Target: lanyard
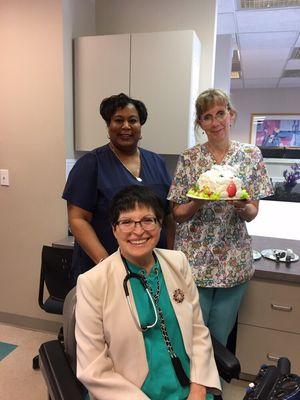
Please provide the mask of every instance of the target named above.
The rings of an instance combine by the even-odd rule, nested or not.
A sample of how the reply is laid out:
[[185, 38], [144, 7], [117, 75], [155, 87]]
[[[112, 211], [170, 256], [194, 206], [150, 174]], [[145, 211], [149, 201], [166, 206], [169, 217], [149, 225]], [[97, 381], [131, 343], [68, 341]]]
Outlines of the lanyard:
[[[150, 286], [148, 286], [146, 279], [143, 275], [141, 275], [131, 272], [128, 266], [126, 259], [122, 255], [122, 260], [124, 264], [127, 274], [123, 282], [123, 286], [125, 293], [127, 302], [132, 316], [136, 326], [140, 332], [145, 332], [152, 328], [156, 325], [159, 319], [160, 325], [160, 329], [170, 357], [174, 369], [177, 377], [179, 381], [182, 386], [186, 386], [190, 384], [190, 380], [185, 373], [180, 360], [176, 354], [172, 346], [171, 342], [169, 338], [165, 321], [159, 302], [160, 287], [158, 285], [158, 290], [156, 294], [154, 294]], [[155, 321], [151, 324], [145, 325], [141, 325], [137, 319], [133, 310], [129, 297], [128, 282], [131, 279], [138, 279], [141, 283], [149, 298], [151, 302], [155, 316]], [[154, 252], [153, 254], [156, 262], [157, 262], [157, 258]]]

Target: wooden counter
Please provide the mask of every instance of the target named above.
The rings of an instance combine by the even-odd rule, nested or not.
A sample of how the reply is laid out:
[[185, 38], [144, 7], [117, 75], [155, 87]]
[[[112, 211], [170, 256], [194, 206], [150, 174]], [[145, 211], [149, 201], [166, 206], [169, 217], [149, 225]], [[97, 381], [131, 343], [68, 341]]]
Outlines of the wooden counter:
[[[253, 277], [263, 279], [269, 279], [281, 281], [288, 282], [300, 283], [300, 260], [287, 264], [283, 262], [277, 263], [276, 262], [263, 257], [261, 259], [254, 261], [255, 269], [255, 273]], [[264, 237], [256, 236], [252, 236], [252, 246], [253, 250], [261, 251], [270, 248], [286, 250], [287, 248], [292, 249], [294, 253], [300, 256], [300, 241], [294, 240], [290, 240], [275, 238]]]
[[[288, 282], [296, 282], [300, 283], [300, 260], [293, 262], [288, 265], [282, 262], [278, 263], [263, 257], [259, 260], [254, 261], [255, 269], [255, 278], [266, 279], [270, 279]], [[300, 240], [289, 240], [274, 238], [256, 236], [252, 236], [252, 244], [253, 250], [262, 251], [260, 250], [271, 248], [278, 248], [284, 250], [288, 248], [292, 249], [294, 253], [298, 254], [300, 257]], [[73, 248], [74, 244], [74, 236], [68, 236], [51, 244], [53, 247], [64, 248]]]
[[74, 246], [74, 237], [72, 236], [67, 236], [64, 238], [59, 240], [52, 243], [52, 246], [58, 248], [65, 248], [72, 249]]

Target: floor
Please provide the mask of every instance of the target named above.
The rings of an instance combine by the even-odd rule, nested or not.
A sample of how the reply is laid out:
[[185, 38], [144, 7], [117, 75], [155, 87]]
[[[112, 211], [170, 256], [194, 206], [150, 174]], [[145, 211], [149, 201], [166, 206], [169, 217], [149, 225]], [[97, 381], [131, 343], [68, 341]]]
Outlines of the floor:
[[[49, 340], [55, 339], [56, 335], [49, 333], [29, 330], [0, 323], [0, 341], [18, 346], [16, 348], [12, 347], [12, 351], [0, 361], [0, 400], [18, 400], [22, 399], [29, 400], [47, 400], [47, 394], [41, 371], [32, 369], [32, 358], [37, 354], [40, 344]], [[245, 392], [245, 388], [248, 384], [247, 382], [234, 380], [230, 385], [225, 384], [223, 395], [223, 400], [242, 400]]]
[[22, 399], [29, 400], [47, 400], [47, 394], [42, 375], [40, 371], [34, 371], [32, 368], [32, 358], [37, 354], [40, 344], [49, 340], [55, 339], [56, 335], [49, 333], [29, 330], [3, 324], [0, 324], [0, 342], [4, 342], [16, 345], [18, 346], [4, 358], [0, 361], [0, 400], [18, 400]]
[[244, 381], [240, 380], [232, 380], [230, 384], [225, 383], [224, 385], [223, 392], [223, 400], [243, 400], [245, 393], [246, 388], [248, 387], [249, 382]]

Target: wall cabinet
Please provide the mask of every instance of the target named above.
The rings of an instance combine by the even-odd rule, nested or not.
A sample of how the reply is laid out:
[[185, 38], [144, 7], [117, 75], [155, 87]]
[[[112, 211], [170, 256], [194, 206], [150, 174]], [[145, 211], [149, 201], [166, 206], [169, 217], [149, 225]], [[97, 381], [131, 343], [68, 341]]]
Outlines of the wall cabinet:
[[74, 114], [75, 136], [75, 149], [85, 151], [98, 147], [107, 142], [107, 127], [99, 113], [99, 107], [101, 100], [105, 97], [122, 92], [129, 93], [130, 51], [130, 35], [109, 35], [107, 36], [96, 36], [80, 37], [74, 40]]
[[107, 143], [107, 129], [99, 114], [99, 104], [104, 97], [123, 92], [144, 102], [148, 110], [149, 115], [146, 123], [142, 128], [142, 134], [143, 138], [140, 145], [145, 148], [162, 154], [179, 154], [186, 148], [194, 145], [194, 104], [198, 93], [200, 65], [200, 42], [194, 31], [177, 31], [82, 37], [74, 39], [74, 86], [75, 118], [75, 144], [76, 150], [89, 150]]
[[279, 357], [287, 357], [290, 359], [293, 373], [300, 374], [300, 317], [299, 284], [295, 283], [273, 281], [266, 279], [255, 279], [250, 284], [239, 312], [238, 322], [237, 345], [236, 354], [241, 364], [242, 373], [252, 375], [256, 375], [261, 364], [276, 364]]

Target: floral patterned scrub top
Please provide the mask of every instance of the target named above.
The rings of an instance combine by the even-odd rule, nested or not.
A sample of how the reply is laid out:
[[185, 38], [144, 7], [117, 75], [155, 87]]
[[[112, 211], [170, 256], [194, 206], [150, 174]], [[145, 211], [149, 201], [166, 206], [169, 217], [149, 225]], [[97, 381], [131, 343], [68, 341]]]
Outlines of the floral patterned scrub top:
[[[177, 225], [175, 243], [175, 249], [183, 251], [186, 255], [192, 268], [193, 275], [197, 286], [202, 287], [231, 287], [250, 280], [254, 272], [251, 245], [251, 238], [248, 234], [245, 221], [238, 216], [233, 205], [225, 201], [207, 201], [207, 203], [198, 210], [191, 219]], [[235, 166], [243, 183], [242, 187], [247, 190], [252, 200], [257, 200], [271, 195], [273, 191], [259, 148], [253, 145], [231, 141], [228, 153], [220, 164]], [[211, 168], [216, 162], [212, 155], [203, 144], [199, 144], [183, 152], [178, 161], [177, 167], [169, 193], [168, 199], [176, 203], [181, 204], [189, 202], [186, 193], [197, 181], [200, 175]]]

